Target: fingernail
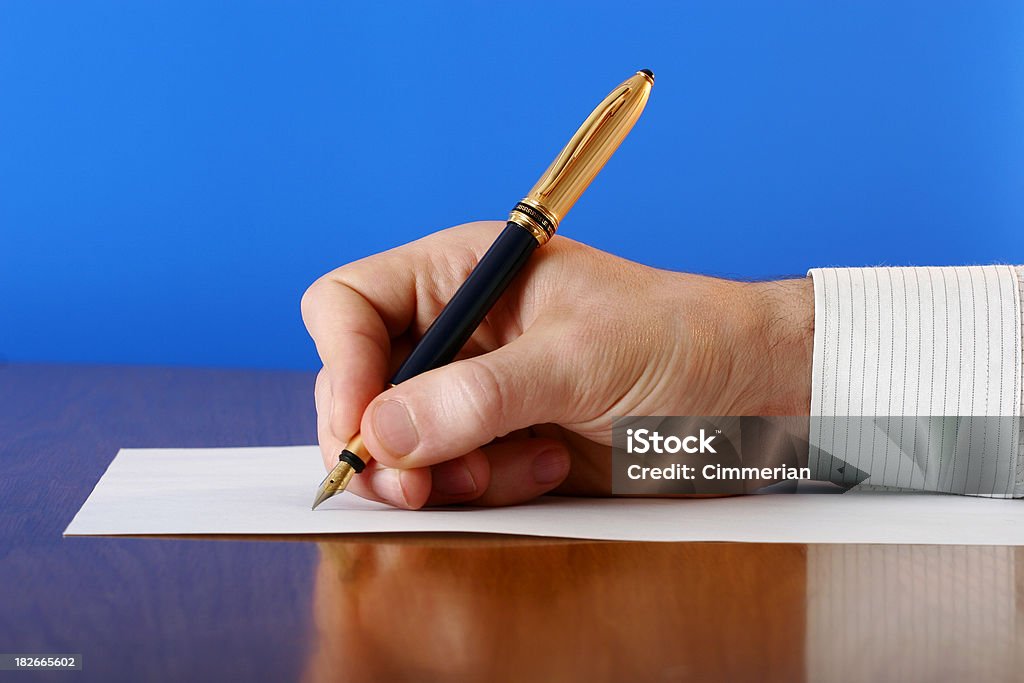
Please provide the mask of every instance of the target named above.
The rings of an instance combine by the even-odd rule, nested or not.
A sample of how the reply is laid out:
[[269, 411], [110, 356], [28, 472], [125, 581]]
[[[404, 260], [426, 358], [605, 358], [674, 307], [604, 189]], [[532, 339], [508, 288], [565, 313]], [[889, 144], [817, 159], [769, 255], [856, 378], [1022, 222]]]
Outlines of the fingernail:
[[390, 468], [380, 468], [373, 474], [372, 487], [375, 493], [387, 502], [400, 507], [408, 507], [408, 503], [401, 482], [401, 470]]
[[549, 485], [561, 481], [568, 473], [570, 466], [569, 454], [557, 449], [542, 452], [535, 459], [532, 466], [534, 481], [540, 485]]
[[389, 399], [378, 403], [374, 410], [373, 423], [375, 434], [385, 449], [394, 457], [403, 457], [414, 450], [419, 439], [415, 426], [405, 405], [397, 400]]
[[449, 496], [462, 496], [474, 493], [477, 489], [476, 483], [466, 464], [460, 460], [439, 465], [432, 469], [432, 488], [437, 493]]

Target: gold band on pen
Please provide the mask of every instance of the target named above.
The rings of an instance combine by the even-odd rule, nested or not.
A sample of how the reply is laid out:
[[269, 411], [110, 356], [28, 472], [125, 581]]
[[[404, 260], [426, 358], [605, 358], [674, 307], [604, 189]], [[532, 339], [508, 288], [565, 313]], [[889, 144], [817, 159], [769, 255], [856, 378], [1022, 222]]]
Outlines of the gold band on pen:
[[358, 434], [348, 441], [348, 442], [344, 448], [344, 450], [356, 456], [364, 463], [368, 463], [372, 456], [370, 454], [363, 441], [361, 434]]
[[[346, 444], [343, 450], [359, 458], [363, 464], [367, 464], [372, 457], [369, 452], [363, 441], [361, 433], [356, 433]], [[392, 383], [388, 383], [386, 389], [395, 388], [396, 385]]]
[[553, 217], [548, 210], [535, 200], [526, 197], [517, 204], [511, 212], [508, 220], [515, 223], [531, 232], [540, 245], [544, 245], [555, 233], [559, 221]]

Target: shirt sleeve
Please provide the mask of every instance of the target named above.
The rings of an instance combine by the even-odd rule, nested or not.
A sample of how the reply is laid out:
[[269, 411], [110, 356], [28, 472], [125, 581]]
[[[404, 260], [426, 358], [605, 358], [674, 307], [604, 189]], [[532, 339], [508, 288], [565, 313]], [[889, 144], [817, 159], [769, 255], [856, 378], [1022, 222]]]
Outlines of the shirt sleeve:
[[923, 490], [1000, 497], [1024, 497], [1024, 317], [1020, 303], [1024, 297], [1024, 268], [997, 265], [960, 267], [815, 268], [809, 272], [814, 284], [815, 310], [809, 463], [813, 469], [834, 473], [845, 485]]

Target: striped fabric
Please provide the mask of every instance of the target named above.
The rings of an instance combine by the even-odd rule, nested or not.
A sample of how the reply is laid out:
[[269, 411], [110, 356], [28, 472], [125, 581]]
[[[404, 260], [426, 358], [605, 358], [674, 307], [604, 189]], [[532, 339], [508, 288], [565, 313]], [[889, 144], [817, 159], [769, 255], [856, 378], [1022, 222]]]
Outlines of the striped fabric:
[[822, 268], [810, 270], [815, 292], [815, 324], [812, 381], [810, 465], [825, 458], [843, 460], [867, 475], [860, 488], [883, 487], [1005, 497], [1024, 497], [1024, 318], [1020, 304], [1024, 296], [1024, 268], [1001, 266], [933, 267]]

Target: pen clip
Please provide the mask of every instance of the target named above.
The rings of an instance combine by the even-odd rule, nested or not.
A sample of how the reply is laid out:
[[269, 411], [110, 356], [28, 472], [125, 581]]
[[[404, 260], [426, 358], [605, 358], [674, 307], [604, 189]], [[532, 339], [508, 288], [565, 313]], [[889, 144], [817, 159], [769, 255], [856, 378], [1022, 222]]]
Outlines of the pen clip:
[[583, 123], [563, 150], [552, 164], [545, 183], [537, 192], [542, 197], [547, 195], [558, 183], [561, 178], [581, 155], [589, 143], [610, 120], [625, 102], [630, 92], [630, 86], [624, 85], [606, 97], [607, 106], [601, 106]]

